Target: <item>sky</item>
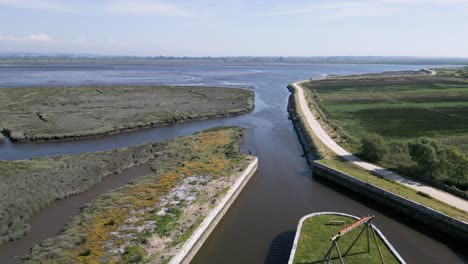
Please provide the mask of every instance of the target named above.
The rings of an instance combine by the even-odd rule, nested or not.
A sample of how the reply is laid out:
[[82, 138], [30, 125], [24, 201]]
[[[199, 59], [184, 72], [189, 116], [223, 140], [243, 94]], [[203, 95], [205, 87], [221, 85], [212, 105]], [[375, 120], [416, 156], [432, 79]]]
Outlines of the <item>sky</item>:
[[115, 55], [162, 56], [411, 56], [446, 57], [468, 57], [468, 0], [291, 0], [287, 1], [265, 0], [199, 0], [195, 1], [171, 0], [156, 1], [146, 0], [0, 0], [0, 52], [72, 53]]

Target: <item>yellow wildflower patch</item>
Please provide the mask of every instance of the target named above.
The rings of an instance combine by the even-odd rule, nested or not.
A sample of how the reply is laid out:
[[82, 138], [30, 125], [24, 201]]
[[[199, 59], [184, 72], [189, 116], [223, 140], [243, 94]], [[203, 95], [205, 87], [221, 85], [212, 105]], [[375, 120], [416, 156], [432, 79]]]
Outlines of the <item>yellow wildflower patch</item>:
[[[154, 219], [154, 210], [161, 197], [167, 194], [179, 184], [184, 178], [196, 175], [210, 175], [214, 178], [229, 174], [229, 170], [237, 165], [238, 161], [225, 153], [238, 152], [237, 142], [241, 135], [240, 130], [230, 128], [199, 133], [192, 136], [168, 142], [164, 149], [164, 153], [158, 156], [170, 157], [172, 159], [156, 159], [152, 161], [158, 170], [153, 176], [142, 178], [134, 182], [100, 197], [81, 214], [86, 216], [74, 222], [73, 227], [84, 241], [69, 247], [62, 247], [61, 249], [68, 259], [76, 263], [87, 263], [91, 264], [103, 262], [108, 263], [114, 263], [116, 254], [109, 251], [106, 245], [110, 245], [114, 250], [126, 244], [116, 234], [123, 235], [137, 231], [132, 229], [144, 221], [175, 221], [175, 220]], [[141, 240], [156, 230], [149, 234], [137, 234]], [[127, 261], [122, 256], [118, 263]], [[167, 223], [169, 228], [174, 223]], [[131, 219], [138, 222], [127, 222]], [[163, 222], [156, 225], [162, 226]]]
[[204, 149], [216, 147], [222, 147], [229, 143], [232, 139], [231, 138], [231, 131], [225, 130], [219, 130], [217, 131], [213, 131], [202, 133], [198, 138], [199, 140], [197, 146], [196, 144], [196, 148], [200, 149]]

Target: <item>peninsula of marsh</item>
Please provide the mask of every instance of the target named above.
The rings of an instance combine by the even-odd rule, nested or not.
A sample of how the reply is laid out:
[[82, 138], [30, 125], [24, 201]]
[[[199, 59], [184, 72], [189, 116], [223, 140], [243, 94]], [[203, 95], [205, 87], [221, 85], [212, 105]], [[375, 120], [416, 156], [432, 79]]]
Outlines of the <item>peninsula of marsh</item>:
[[[130, 183], [105, 193], [83, 207], [81, 212], [70, 221], [58, 236], [48, 239], [33, 247], [25, 259], [27, 263], [93, 263], [93, 261], [104, 263], [128, 263], [146, 261], [154, 263], [165, 263], [177, 253], [192, 234], [212, 210], [223, 202], [226, 196], [233, 192], [240, 192], [240, 187], [233, 188], [239, 180], [246, 180], [243, 175], [248, 172], [250, 177], [253, 173], [252, 163], [256, 163], [256, 158], [240, 153], [240, 146], [245, 135], [245, 130], [239, 127], [218, 127], [191, 135], [158, 143], [148, 143], [141, 145], [99, 152], [39, 158], [17, 161], [0, 161], [0, 181], [6, 184], [0, 186], [4, 198], [0, 204], [0, 244], [19, 239], [30, 231], [29, 219], [55, 201], [86, 190], [103, 179], [131, 167], [142, 166], [151, 168], [145, 174]], [[11, 261], [9, 252], [0, 252], [0, 258]]]
[[4, 135], [0, 136], [0, 143], [4, 141], [4, 137], [10, 138], [14, 142], [61, 140], [70, 140], [98, 136], [130, 130], [166, 125], [185, 121], [224, 117], [247, 113], [254, 109], [254, 92], [246, 89], [219, 87], [187, 86], [142, 86], [117, 85], [113, 86], [48, 87], [10, 88], [0, 89], [0, 132]]

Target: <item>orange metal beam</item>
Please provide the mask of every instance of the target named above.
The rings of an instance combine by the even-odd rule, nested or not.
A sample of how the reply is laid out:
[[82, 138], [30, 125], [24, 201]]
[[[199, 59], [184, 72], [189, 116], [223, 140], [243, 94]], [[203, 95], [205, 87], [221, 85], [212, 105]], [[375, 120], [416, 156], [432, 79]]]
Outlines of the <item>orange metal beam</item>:
[[361, 225], [368, 222], [370, 220], [375, 216], [365, 216], [361, 218], [354, 223], [342, 229], [338, 232], [338, 235], [341, 236], [351, 231]]

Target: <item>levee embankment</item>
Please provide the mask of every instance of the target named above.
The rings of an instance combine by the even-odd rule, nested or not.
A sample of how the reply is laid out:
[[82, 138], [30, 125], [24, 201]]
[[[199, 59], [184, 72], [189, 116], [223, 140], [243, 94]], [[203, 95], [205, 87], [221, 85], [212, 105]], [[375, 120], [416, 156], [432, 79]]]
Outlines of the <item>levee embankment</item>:
[[325, 179], [348, 189], [368, 199], [379, 203], [385, 206], [409, 217], [418, 222], [422, 223], [451, 237], [463, 241], [468, 241], [468, 223], [464, 221], [460, 220], [411, 200], [377, 186], [369, 183], [325, 165], [318, 162], [327, 150], [314, 136], [313, 132], [309, 129], [302, 113], [298, 105], [297, 91], [294, 87], [290, 86], [288, 88], [292, 93], [289, 99], [288, 112], [300, 141], [304, 151], [304, 156], [315, 175]]

